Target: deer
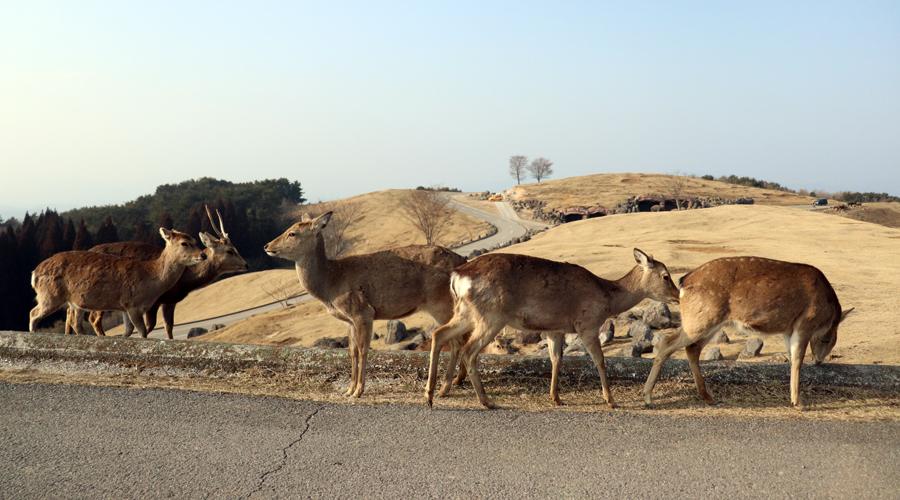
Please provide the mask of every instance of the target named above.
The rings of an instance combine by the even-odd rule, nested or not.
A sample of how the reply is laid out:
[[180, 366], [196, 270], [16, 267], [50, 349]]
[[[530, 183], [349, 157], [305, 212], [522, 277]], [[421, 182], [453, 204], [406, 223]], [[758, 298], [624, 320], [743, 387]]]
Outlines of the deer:
[[[444, 343], [468, 334], [469, 338], [461, 349], [460, 355], [480, 404], [489, 410], [497, 406], [485, 395], [478, 368], [478, 353], [492, 341], [503, 327], [508, 325], [521, 330], [539, 330], [547, 332], [548, 350], [551, 362], [550, 398], [555, 405], [562, 405], [557, 388], [565, 333], [577, 333], [598, 370], [604, 400], [611, 409], [616, 407], [608, 385], [604, 357], [598, 335], [599, 329], [606, 319], [632, 308], [646, 298], [668, 303], [678, 301], [678, 290], [665, 265], [635, 247], [633, 254], [637, 264], [622, 278], [612, 281], [601, 278], [582, 266], [523, 255], [499, 253], [484, 255], [456, 268], [451, 275], [451, 288], [455, 301], [453, 318], [433, 333], [425, 395], [427, 404], [431, 408], [435, 388], [440, 349]], [[446, 371], [441, 393], [449, 391], [452, 366]]]
[[[29, 313], [29, 331], [33, 332], [39, 320], [68, 303], [77, 310], [90, 310], [94, 311], [117, 310], [125, 311], [145, 339], [148, 333], [142, 317], [161, 295], [178, 281], [186, 267], [198, 264], [207, 258], [190, 235], [160, 227], [160, 234], [165, 242], [165, 248], [156, 260], [143, 261], [88, 251], [71, 251], [58, 253], [41, 262], [31, 274], [31, 284], [37, 295], [37, 304]], [[76, 322], [76, 328], [80, 329], [80, 322]]]
[[[186, 269], [173, 287], [163, 293], [143, 317], [149, 333], [156, 327], [157, 313], [161, 307], [167, 339], [173, 339], [174, 315], [177, 304], [191, 292], [204, 287], [226, 274], [244, 272], [248, 270], [247, 264], [231, 241], [225, 229], [220, 211], [216, 210], [217, 222], [213, 217], [209, 207], [205, 207], [214, 235], [206, 232], [200, 232], [199, 237], [205, 248], [203, 252], [207, 258], [199, 264]], [[127, 257], [140, 260], [150, 260], [158, 257], [162, 250], [155, 246], [139, 242], [119, 242], [94, 246], [91, 251]], [[103, 311], [92, 311], [89, 316], [91, 324], [97, 335], [105, 335], [102, 325]], [[134, 325], [130, 321], [125, 321], [125, 337], [133, 335]]]
[[[299, 282], [311, 296], [322, 302], [332, 316], [348, 325], [350, 333], [349, 354], [351, 365], [350, 383], [345, 396], [358, 398], [363, 395], [365, 388], [368, 350], [371, 342], [373, 319], [398, 319], [420, 311], [427, 313], [440, 325], [452, 317], [453, 303], [449, 287], [450, 271], [467, 260], [445, 248], [431, 245], [413, 245], [371, 253], [332, 259], [326, 256], [323, 232], [334, 213], [327, 212], [313, 219], [306, 214], [263, 248], [269, 256], [294, 260]], [[456, 359], [459, 343], [451, 346], [451, 356]], [[459, 379], [465, 374], [461, 370]]]
[[822, 364], [836, 344], [838, 326], [854, 309], [842, 310], [836, 293], [822, 271], [810, 265], [749, 256], [714, 259], [689, 272], [680, 279], [680, 303], [682, 326], [678, 331], [660, 340], [655, 358], [643, 390], [645, 405], [652, 406], [652, 392], [663, 364], [677, 349], [685, 348], [690, 368], [700, 397], [708, 404], [715, 404], [715, 399], [708, 393], [699, 365], [701, 350], [720, 329], [730, 326], [749, 334], [782, 335], [790, 358], [790, 405], [803, 409], [799, 392], [800, 373], [807, 347], [811, 345], [816, 364]]

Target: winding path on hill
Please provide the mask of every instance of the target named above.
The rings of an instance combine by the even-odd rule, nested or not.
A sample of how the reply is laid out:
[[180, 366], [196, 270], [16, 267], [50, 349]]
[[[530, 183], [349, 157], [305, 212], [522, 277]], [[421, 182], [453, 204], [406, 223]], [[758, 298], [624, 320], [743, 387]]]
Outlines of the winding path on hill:
[[[486, 250], [503, 246], [527, 233], [529, 229], [538, 230], [548, 228], [545, 224], [521, 219], [509, 203], [505, 202], [495, 202], [496, 212], [492, 212], [480, 209], [464, 203], [459, 199], [468, 195], [461, 194], [450, 197], [450, 207], [462, 213], [491, 224], [497, 228], [497, 232], [490, 236], [452, 249], [462, 256], [467, 256], [476, 250]], [[189, 322], [176, 324], [173, 333], [174, 337], [178, 339], [186, 339], [189, 331], [193, 328], [203, 328], [211, 331], [215, 325], [229, 325], [256, 315], [284, 307], [279, 301], [215, 317]], [[312, 299], [308, 294], [303, 294], [287, 299], [286, 304], [291, 305], [307, 301]], [[155, 329], [151, 335], [158, 336], [164, 335], [161, 325]]]

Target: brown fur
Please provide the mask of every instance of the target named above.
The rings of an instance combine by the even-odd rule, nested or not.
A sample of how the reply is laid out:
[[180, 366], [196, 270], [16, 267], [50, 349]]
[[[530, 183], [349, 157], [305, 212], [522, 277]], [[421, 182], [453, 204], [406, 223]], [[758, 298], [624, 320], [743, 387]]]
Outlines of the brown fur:
[[[426, 401], [431, 405], [435, 387], [440, 348], [446, 342], [471, 332], [471, 337], [462, 349], [462, 359], [481, 404], [490, 409], [494, 405], [485, 395], [478, 372], [477, 355], [507, 325], [523, 330], [547, 331], [552, 366], [551, 397], [556, 404], [560, 404], [558, 393], [558, 375], [564, 333], [578, 333], [599, 371], [604, 398], [611, 407], [615, 405], [607, 384], [604, 358], [598, 336], [599, 328], [607, 318], [631, 308], [646, 297], [668, 302], [677, 300], [677, 289], [665, 266], [635, 248], [634, 255], [639, 264], [620, 280], [611, 281], [600, 278], [581, 266], [522, 255], [504, 254], [491, 254], [480, 257], [456, 269], [450, 279], [456, 302], [453, 318], [433, 334]], [[450, 370], [448, 370], [441, 391], [443, 395], [449, 388]]]
[[125, 310], [145, 338], [147, 333], [142, 316], [164, 291], [170, 288], [180, 277], [185, 267], [199, 263], [204, 257], [191, 236], [186, 234], [161, 228], [160, 233], [166, 241], [166, 248], [156, 260], [144, 261], [87, 251], [62, 252], [51, 257], [39, 264], [32, 274], [32, 285], [36, 292], [38, 304], [30, 312], [30, 331], [34, 331], [35, 324], [43, 317], [55, 311], [67, 303], [78, 310]]
[[645, 403], [650, 405], [652, 391], [662, 365], [673, 352], [682, 347], [686, 349], [691, 370], [700, 395], [707, 403], [715, 402], [707, 391], [699, 367], [699, 355], [706, 343], [724, 326], [732, 325], [749, 332], [769, 335], [780, 334], [784, 336], [791, 360], [791, 404], [801, 406], [799, 395], [799, 375], [807, 345], [811, 343], [817, 364], [823, 362], [836, 342], [838, 325], [849, 311], [842, 313], [840, 303], [832, 287], [822, 272], [813, 266], [755, 257], [734, 257], [717, 259], [702, 265], [682, 278], [681, 300], [682, 329], [676, 334], [666, 338], [657, 346], [658, 352], [644, 389]]
[[346, 323], [350, 329], [351, 383], [346, 395], [359, 397], [364, 393], [367, 356], [372, 334], [372, 322], [376, 319], [397, 319], [419, 311], [427, 312], [440, 324], [452, 317], [453, 302], [449, 289], [449, 275], [453, 268], [466, 260], [444, 248], [432, 246], [410, 246], [384, 251], [332, 260], [326, 256], [324, 240], [321, 233], [333, 214], [329, 212], [313, 220], [303, 220], [293, 225], [264, 247], [268, 255], [294, 260], [300, 283], [311, 295], [321, 301], [334, 317]]

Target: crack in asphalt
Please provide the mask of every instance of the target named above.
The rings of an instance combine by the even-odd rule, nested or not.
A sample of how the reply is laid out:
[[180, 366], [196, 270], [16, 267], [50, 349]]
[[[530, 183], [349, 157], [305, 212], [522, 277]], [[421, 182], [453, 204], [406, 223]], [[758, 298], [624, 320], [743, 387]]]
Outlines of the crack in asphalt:
[[280, 463], [273, 468], [266, 471], [259, 477], [259, 482], [254, 490], [247, 494], [245, 498], [249, 498], [262, 490], [268, 477], [280, 471], [286, 466], [288, 457], [288, 452], [292, 447], [301, 442], [306, 433], [309, 431], [311, 419], [320, 411], [325, 408], [325, 404], [317, 408], [308, 415], [305, 419], [305, 427], [297, 438], [286, 446], [281, 449], [282, 455]]

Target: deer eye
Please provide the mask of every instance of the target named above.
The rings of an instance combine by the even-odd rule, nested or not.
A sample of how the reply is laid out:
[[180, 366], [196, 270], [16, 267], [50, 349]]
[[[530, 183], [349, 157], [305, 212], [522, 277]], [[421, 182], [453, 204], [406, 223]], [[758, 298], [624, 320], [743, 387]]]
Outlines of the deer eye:
[[188, 247], [189, 245], [187, 243], [183, 242], [181, 244], [182, 247]]
[[287, 235], [290, 237], [296, 237], [296, 233], [295, 232], [291, 232]]

